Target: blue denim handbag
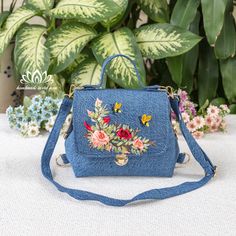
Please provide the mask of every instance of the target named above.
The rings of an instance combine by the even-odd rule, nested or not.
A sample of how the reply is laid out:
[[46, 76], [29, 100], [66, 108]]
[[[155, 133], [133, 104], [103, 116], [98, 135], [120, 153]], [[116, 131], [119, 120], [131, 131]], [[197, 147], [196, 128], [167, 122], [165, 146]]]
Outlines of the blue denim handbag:
[[[43, 175], [60, 190], [79, 200], [92, 200], [99, 201], [107, 205], [118, 206], [123, 206], [134, 201], [152, 199], [163, 199], [182, 194], [196, 189], [204, 185], [214, 176], [216, 168], [192, 136], [186, 127], [182, 119], [178, 104], [179, 102], [177, 95], [170, 94], [159, 86], [152, 86], [146, 87], [142, 84], [140, 76], [135, 64], [129, 57], [119, 54], [110, 57], [105, 60], [102, 69], [100, 84], [95, 86], [84, 86], [83, 89], [75, 89], [73, 102], [71, 98], [65, 97], [61, 105], [55, 124], [49, 137], [42, 155], [41, 166]], [[170, 118], [171, 110], [176, 114], [182, 133], [193, 155], [205, 171], [205, 175], [201, 180], [194, 182], [186, 182], [177, 186], [165, 188], [149, 190], [139, 194], [131, 199], [125, 200], [116, 199], [86, 191], [67, 188], [56, 182], [53, 178], [50, 167], [50, 161], [62, 127], [67, 116], [70, 112], [72, 107], [73, 118], [72, 122], [67, 132], [65, 143], [66, 154], [61, 155], [64, 164], [70, 163], [72, 167], [76, 177], [91, 176], [153, 176], [172, 177], [176, 163], [183, 163], [185, 158], [185, 154], [180, 153], [177, 139], [172, 127]], [[121, 56], [131, 61], [134, 66], [140, 85], [143, 88], [139, 90], [113, 89], [99, 89], [103, 83], [106, 65], [117, 56]]]

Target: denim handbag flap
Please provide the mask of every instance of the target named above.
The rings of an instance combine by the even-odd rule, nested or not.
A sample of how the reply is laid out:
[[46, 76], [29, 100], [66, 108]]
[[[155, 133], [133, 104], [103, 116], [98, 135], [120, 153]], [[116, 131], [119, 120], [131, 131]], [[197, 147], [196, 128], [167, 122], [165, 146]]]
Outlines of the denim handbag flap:
[[167, 94], [161, 91], [131, 90], [127, 90], [119, 89], [115, 90], [103, 89], [95, 90], [76, 90], [74, 95], [73, 108], [73, 129], [76, 149], [78, 154], [88, 157], [111, 157], [118, 153], [126, 153], [130, 156], [138, 156], [142, 155], [149, 156], [149, 154], [159, 154], [165, 151], [167, 146], [169, 131], [168, 127], [171, 127], [170, 116], [170, 107]]

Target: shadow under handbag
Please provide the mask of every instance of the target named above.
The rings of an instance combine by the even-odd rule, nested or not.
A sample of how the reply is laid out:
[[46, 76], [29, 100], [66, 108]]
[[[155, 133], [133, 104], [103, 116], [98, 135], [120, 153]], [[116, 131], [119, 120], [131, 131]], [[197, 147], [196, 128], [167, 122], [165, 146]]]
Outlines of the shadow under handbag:
[[[88, 200], [99, 201], [107, 205], [116, 206], [122, 206], [135, 201], [151, 199], [163, 199], [186, 193], [196, 189], [207, 183], [215, 174], [216, 168], [192, 136], [183, 122], [179, 108], [179, 101], [178, 97], [159, 86], [153, 86], [145, 87], [142, 83], [138, 70], [134, 62], [128, 57], [124, 55], [118, 54], [105, 59], [102, 68], [100, 84], [95, 86], [84, 86], [83, 89], [75, 89], [73, 102], [71, 98], [65, 97], [62, 103], [56, 120], [53, 128], [50, 134], [42, 155], [41, 166], [43, 175], [61, 191], [67, 193], [74, 198], [80, 200]], [[72, 107], [73, 118], [70, 127], [67, 132], [67, 136], [65, 140], [65, 146], [66, 154], [60, 155], [64, 164], [70, 163], [76, 177], [95, 176], [151, 176], [172, 177], [176, 163], [183, 163], [186, 156], [184, 153], [180, 153], [177, 138], [171, 124], [171, 109], [175, 114], [180, 126], [181, 131], [189, 147], [193, 156], [205, 171], [205, 175], [201, 180], [193, 182], [186, 182], [176, 186], [158, 189], [152, 189], [139, 194], [131, 199], [125, 200], [112, 198], [94, 193], [81, 190], [67, 188], [56, 182], [53, 178], [50, 167], [50, 161], [62, 127]], [[129, 60], [133, 65], [142, 89], [138, 90], [116, 89], [100, 89], [104, 78], [106, 65], [115, 57], [122, 57]]]

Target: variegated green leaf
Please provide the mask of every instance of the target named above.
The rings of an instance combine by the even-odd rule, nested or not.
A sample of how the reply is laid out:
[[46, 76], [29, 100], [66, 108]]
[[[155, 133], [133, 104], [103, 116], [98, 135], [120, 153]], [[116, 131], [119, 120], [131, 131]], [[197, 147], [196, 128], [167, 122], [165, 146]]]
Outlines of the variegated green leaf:
[[79, 65], [77, 70], [72, 74], [71, 79], [71, 83], [74, 84], [81, 86], [88, 85], [95, 85], [99, 84], [100, 80], [101, 71], [101, 67], [95, 59], [87, 59]]
[[168, 22], [169, 18], [169, 11], [168, 7], [167, 0], [138, 0], [138, 3], [143, 11], [154, 21], [162, 23]]
[[101, 22], [104, 27], [111, 27], [117, 24], [117, 22], [119, 22], [122, 18], [125, 12], [128, 5], [128, 0], [113, 0], [116, 5], [117, 3], [117, 8], [118, 6], [119, 10], [115, 15], [111, 17], [106, 19], [106, 20]]
[[[145, 83], [145, 71], [141, 54], [135, 40], [133, 33], [127, 28], [122, 28], [112, 33], [107, 33], [94, 40], [93, 39], [92, 48], [93, 52], [98, 62], [102, 64], [105, 59], [110, 56], [117, 54], [124, 54], [128, 56], [136, 62], [140, 74], [142, 79], [142, 82]], [[108, 76], [115, 82], [122, 87], [131, 88], [138, 88], [139, 86], [138, 80], [133, 66], [131, 62], [125, 58], [121, 57], [117, 57], [111, 61], [107, 68]]]
[[69, 24], [64, 24], [59, 28], [58, 28], [50, 34], [47, 40], [46, 45], [49, 49], [52, 57], [50, 69], [50, 73], [58, 73], [64, 69], [77, 58], [78, 55], [85, 46], [89, 41], [96, 37], [96, 32], [90, 27], [82, 23], [67, 23]]
[[16, 67], [19, 72], [19, 73], [24, 74], [28, 71], [31, 72], [38, 70], [43, 73], [45, 71], [47, 71], [49, 63], [49, 50], [44, 46], [44, 42], [45, 40], [44, 35], [47, 29], [46, 27], [35, 25], [29, 25], [31, 26], [26, 26], [21, 29], [17, 34], [16, 36], [16, 40], [14, 52], [14, 59]]
[[111, 0], [62, 0], [57, 4], [56, 8], [53, 9], [49, 12], [54, 16], [60, 18], [70, 19], [72, 18], [76, 18], [81, 22], [82, 22], [90, 24], [102, 21], [116, 14], [120, 10], [118, 6]]
[[41, 10], [48, 10], [52, 8], [54, 4], [54, 0], [26, 0], [26, 4], [31, 5]]
[[221, 31], [223, 26], [224, 20], [224, 15], [228, 0], [201, 0], [202, 11], [203, 15], [203, 19], [204, 27], [208, 41], [211, 46], [214, 46], [215, 42]]
[[135, 31], [135, 35], [140, 49], [144, 57], [146, 57], [154, 59], [158, 59], [168, 57], [176, 56], [184, 53], [188, 51], [201, 40], [201, 37], [181, 28], [167, 24], [152, 24], [141, 27]]
[[8, 17], [3, 27], [3, 30], [0, 31], [0, 55], [2, 54], [4, 50], [8, 45], [10, 41], [16, 32], [17, 30], [24, 22], [32, 17], [37, 14], [37, 11], [36, 10], [26, 6], [24, 6], [19, 8]]

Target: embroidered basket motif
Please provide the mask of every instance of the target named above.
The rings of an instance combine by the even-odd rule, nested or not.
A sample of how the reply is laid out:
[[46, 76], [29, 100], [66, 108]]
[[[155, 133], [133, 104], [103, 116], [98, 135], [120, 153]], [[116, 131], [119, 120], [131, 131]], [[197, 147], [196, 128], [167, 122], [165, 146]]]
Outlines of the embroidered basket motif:
[[123, 153], [128, 154], [130, 153], [138, 155], [148, 151], [149, 146], [154, 145], [154, 142], [144, 137], [138, 136], [140, 130], [131, 128], [127, 125], [123, 124], [111, 124], [111, 119], [109, 115], [109, 111], [106, 105], [103, 105], [103, 102], [97, 98], [95, 103], [95, 107], [94, 111], [87, 110], [88, 115], [91, 120], [93, 124], [91, 125], [84, 120], [84, 125], [87, 131], [85, 136], [88, 140], [91, 148], [95, 148], [99, 150], [105, 150], [110, 152], [112, 151], [118, 153]]

